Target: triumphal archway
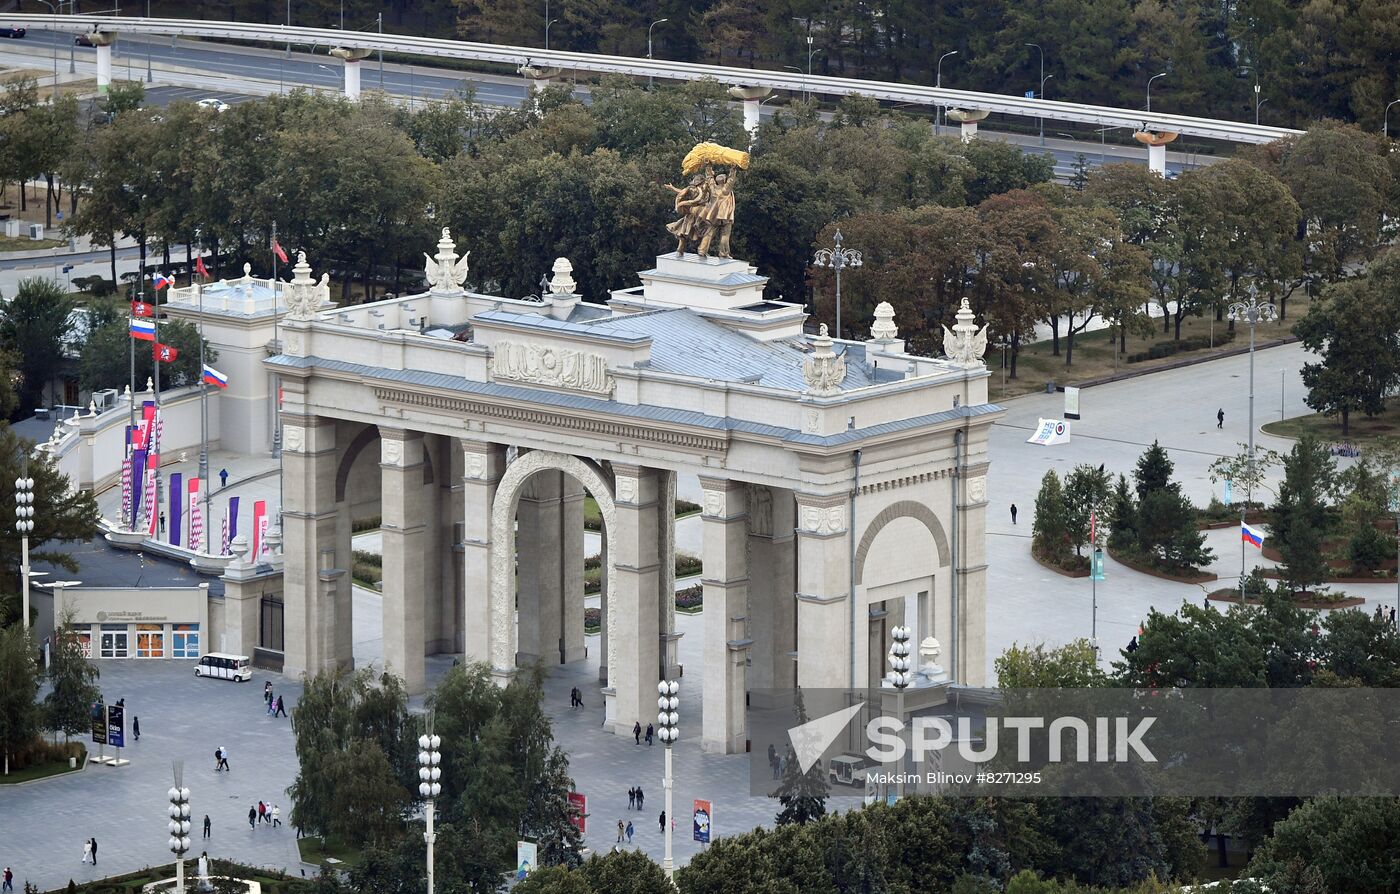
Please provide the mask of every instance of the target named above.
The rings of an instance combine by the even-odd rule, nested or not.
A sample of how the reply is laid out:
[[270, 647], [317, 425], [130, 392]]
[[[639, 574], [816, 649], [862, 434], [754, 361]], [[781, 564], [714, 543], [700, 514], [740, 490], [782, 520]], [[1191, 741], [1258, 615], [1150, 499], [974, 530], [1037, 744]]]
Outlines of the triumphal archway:
[[[325, 308], [305, 257], [295, 267], [279, 354], [266, 361], [283, 382], [286, 673], [351, 665], [350, 520], [375, 512], [382, 520], [384, 662], [417, 693], [425, 688], [425, 655], [448, 652], [487, 663], [502, 682], [524, 663], [596, 660], [609, 724], [623, 735], [654, 714], [655, 682], [678, 672], [703, 689], [702, 744], [719, 752], [744, 749], [747, 693], [758, 688], [868, 685], [881, 674], [891, 626], [909, 624], [917, 642], [936, 637], [953, 680], [976, 684], [984, 678], [984, 530], [988, 429], [1001, 411], [987, 402], [984, 334], [965, 305], [939, 359], [908, 354], [887, 304], [868, 333], [842, 339], [808, 331], [803, 306], [764, 298], [765, 278], [743, 260], [693, 253], [684, 235], [705, 230], [703, 220], [679, 228], [682, 253], [661, 255], [636, 285], [582, 300], [565, 259], [556, 262], [546, 295], [517, 299], [465, 291], [466, 264], [446, 230], [428, 265], [427, 293], [343, 309]], [[703, 497], [703, 660], [700, 667], [678, 667], [675, 613], [675, 497], [679, 475], [697, 477]], [[583, 516], [590, 495], [601, 519], [601, 626], [595, 639], [584, 633]], [[727, 254], [727, 228], [712, 245]]]

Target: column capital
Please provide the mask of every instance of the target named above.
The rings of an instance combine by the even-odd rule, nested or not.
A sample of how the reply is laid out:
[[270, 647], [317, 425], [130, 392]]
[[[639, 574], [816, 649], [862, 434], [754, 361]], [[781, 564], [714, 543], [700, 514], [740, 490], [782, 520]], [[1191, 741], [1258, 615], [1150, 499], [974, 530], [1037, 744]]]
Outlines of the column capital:
[[748, 487], [745, 482], [701, 476], [700, 480], [703, 490], [703, 500], [702, 517], [708, 521], [731, 521], [745, 518], [748, 510]]
[[847, 532], [847, 507], [849, 496], [843, 493], [820, 495], [798, 492], [795, 495], [797, 506], [797, 529], [799, 533], [819, 536], [841, 534]]
[[414, 468], [423, 462], [423, 437], [422, 432], [380, 425], [379, 430], [381, 441], [381, 467], [404, 469]]

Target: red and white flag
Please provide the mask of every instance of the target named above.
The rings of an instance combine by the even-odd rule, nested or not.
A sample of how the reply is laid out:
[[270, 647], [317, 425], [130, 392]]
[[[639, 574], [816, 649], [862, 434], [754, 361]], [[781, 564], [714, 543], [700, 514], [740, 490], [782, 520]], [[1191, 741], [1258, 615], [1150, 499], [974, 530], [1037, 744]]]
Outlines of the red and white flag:
[[156, 496], [156, 474], [155, 467], [150, 467], [146, 474], [147, 481], [146, 488], [145, 510], [147, 534], [152, 540], [158, 536], [158, 517], [159, 511]]
[[152, 304], [137, 299], [137, 301], [132, 302], [131, 309], [133, 317], [152, 317], [154, 314], [154, 308]]
[[252, 554], [253, 562], [261, 561], [267, 527], [267, 506], [266, 501], [260, 500], [255, 502], [253, 512], [254, 536]]
[[200, 276], [206, 280], [210, 278], [210, 274], [201, 255], [196, 258], [196, 271]]
[[179, 355], [179, 351], [172, 346], [161, 343], [157, 343], [154, 348], [154, 357], [158, 362], [167, 363], [175, 362]]
[[282, 263], [289, 263], [289, 259], [287, 254], [276, 238], [274, 237], [271, 243], [271, 247], [273, 252]]

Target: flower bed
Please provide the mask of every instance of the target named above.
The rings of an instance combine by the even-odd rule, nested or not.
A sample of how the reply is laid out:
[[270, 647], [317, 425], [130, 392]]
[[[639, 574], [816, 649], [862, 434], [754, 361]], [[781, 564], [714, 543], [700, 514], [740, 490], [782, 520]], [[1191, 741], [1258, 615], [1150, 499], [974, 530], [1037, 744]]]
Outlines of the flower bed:
[[[1343, 594], [1329, 594], [1308, 592], [1303, 594], [1304, 598], [1294, 598], [1294, 604], [1299, 608], [1307, 610], [1329, 610], [1353, 607], [1365, 604], [1365, 599], [1358, 597], [1350, 597]], [[1224, 588], [1212, 591], [1207, 596], [1207, 600], [1238, 604], [1242, 602], [1237, 588]], [[1262, 605], [1262, 600], [1251, 598], [1244, 601], [1249, 605]]]
[[1217, 574], [1194, 569], [1163, 569], [1153, 564], [1150, 558], [1139, 553], [1109, 548], [1108, 552], [1116, 561], [1138, 572], [1163, 579], [1184, 583], [1201, 583], [1218, 580]]
[[675, 597], [675, 606], [677, 611], [689, 614], [699, 613], [703, 607], [703, 585], [695, 584], [678, 591]]
[[1044, 567], [1064, 576], [1074, 578], [1081, 578], [1089, 576], [1090, 570], [1088, 557], [1072, 555], [1066, 560], [1069, 564], [1068, 566], [1057, 563], [1033, 548], [1032, 555], [1035, 560]]

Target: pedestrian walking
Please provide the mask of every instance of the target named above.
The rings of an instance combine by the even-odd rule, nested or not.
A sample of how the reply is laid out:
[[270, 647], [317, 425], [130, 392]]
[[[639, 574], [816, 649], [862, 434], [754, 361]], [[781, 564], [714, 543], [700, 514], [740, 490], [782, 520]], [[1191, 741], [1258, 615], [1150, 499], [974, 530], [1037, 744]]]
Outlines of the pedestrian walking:
[[631, 844], [634, 836], [634, 827], [632, 822], [628, 821], [625, 828], [626, 833], [627, 843]]
[[94, 836], [91, 840], [92, 864], [97, 866], [98, 843]]
[[287, 717], [287, 715], [284, 704], [283, 697], [279, 695], [276, 700], [276, 712], [274, 713], [274, 717]]
[[1017, 524], [1018, 507], [1013, 502], [1010, 506], [1010, 514], [1013, 525]]
[[3, 873], [3, 883], [0, 887], [0, 890], [5, 891], [13, 891], [13, 873], [10, 867], [6, 866]]
[[275, 701], [273, 698], [269, 697], [266, 702], [266, 709], [265, 713], [269, 716], [274, 716], [275, 712]]
[[634, 809], [636, 801], [636, 790], [635, 787], [628, 789], [629, 806], [629, 810]]
[[259, 801], [256, 806], [259, 821], [266, 821], [266, 807], [265, 802]]
[[211, 828], [212, 826], [210, 817], [205, 814], [203, 821], [203, 837], [207, 839], [211, 837]]
[[633, 730], [635, 743], [640, 746], [642, 730], [639, 721], [635, 721]]
[[271, 815], [273, 828], [281, 827], [280, 810], [280, 805], [274, 804]]
[[219, 746], [219, 758], [221, 767], [225, 771], [231, 771], [227, 755], [228, 754], [226, 746]]
[[624, 840], [625, 830], [625, 824], [620, 818], [617, 822], [617, 836], [616, 840], [619, 844]]
[[1223, 424], [1225, 416], [1223, 408], [1219, 408], [1217, 412], [1217, 429], [1223, 429]]
[[659, 813], [659, 831], [664, 834], [666, 826], [666, 813], [664, 810]]
[[257, 810], [255, 806], [250, 806], [248, 817], [249, 824], [251, 829], [255, 828], [257, 819]]
[[95, 863], [95, 859], [93, 854], [92, 839], [89, 839], [85, 841], [83, 856], [81, 862], [85, 864], [90, 863]]
[[139, 717], [133, 715], [133, 732], [135, 740], [139, 742], [140, 736], [140, 730]]
[[222, 768], [222, 749], [217, 747], [216, 748], [214, 754], [216, 760], [216, 764], [215, 768], [218, 773]]
[[228, 472], [226, 468], [220, 469], [219, 475], [221, 482], [221, 490], [227, 487]]
[[655, 733], [653, 725], [650, 722], [647, 726], [645, 733], [646, 742], [649, 747], [653, 746], [654, 742], [653, 741]]
[[159, 531], [162, 538], [165, 534], [166, 528], [166, 517], [164, 512], [161, 512], [159, 516]]
[[265, 703], [270, 703], [273, 698], [273, 685], [271, 680], [267, 680], [264, 685], [263, 696]]
[[639, 785], [636, 790], [636, 796], [637, 808], [639, 811], [643, 809], [644, 801], [644, 794], [642, 789]]

